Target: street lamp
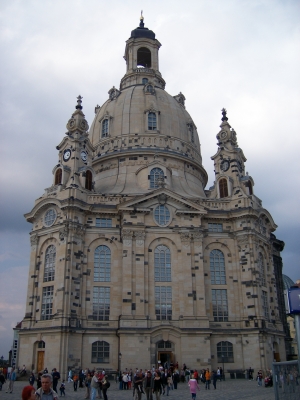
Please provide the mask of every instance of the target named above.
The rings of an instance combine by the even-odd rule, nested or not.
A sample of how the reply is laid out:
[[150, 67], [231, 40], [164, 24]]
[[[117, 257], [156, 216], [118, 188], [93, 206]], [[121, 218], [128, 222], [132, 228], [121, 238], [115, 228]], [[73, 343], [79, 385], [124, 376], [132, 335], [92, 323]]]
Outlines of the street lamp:
[[224, 363], [224, 356], [222, 353], [222, 359], [223, 369], [222, 378], [225, 382], [225, 378]]

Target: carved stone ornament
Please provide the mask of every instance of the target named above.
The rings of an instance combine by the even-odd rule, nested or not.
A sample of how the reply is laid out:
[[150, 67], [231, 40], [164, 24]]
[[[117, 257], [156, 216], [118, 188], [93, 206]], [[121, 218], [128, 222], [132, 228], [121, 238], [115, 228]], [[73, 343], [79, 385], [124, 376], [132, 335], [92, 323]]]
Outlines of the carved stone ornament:
[[122, 231], [122, 235], [123, 243], [124, 245], [129, 246], [132, 244], [133, 231], [125, 229]]
[[144, 244], [145, 236], [146, 236], [145, 232], [135, 232], [136, 242], [137, 245], [139, 246], [143, 246]]
[[39, 239], [37, 234], [33, 234], [35, 235], [30, 236], [30, 240], [31, 246], [36, 246], [38, 243], [38, 239]]
[[109, 98], [111, 101], [116, 99], [120, 94], [121, 92], [113, 86], [114, 87], [110, 89], [108, 93], [109, 94]]
[[194, 241], [201, 240], [203, 237], [203, 233], [201, 232], [195, 232], [194, 231], [193, 236]]
[[67, 227], [63, 227], [63, 228], [59, 230], [59, 237], [61, 241], [65, 240], [66, 236], [67, 238], [68, 233], [68, 229]]
[[182, 244], [184, 247], [188, 247], [190, 245], [191, 235], [187, 232], [182, 232], [181, 234], [180, 232], [180, 237]]
[[249, 238], [246, 234], [246, 236], [242, 236], [237, 238], [237, 241], [239, 246], [243, 246], [247, 244], [249, 244]]

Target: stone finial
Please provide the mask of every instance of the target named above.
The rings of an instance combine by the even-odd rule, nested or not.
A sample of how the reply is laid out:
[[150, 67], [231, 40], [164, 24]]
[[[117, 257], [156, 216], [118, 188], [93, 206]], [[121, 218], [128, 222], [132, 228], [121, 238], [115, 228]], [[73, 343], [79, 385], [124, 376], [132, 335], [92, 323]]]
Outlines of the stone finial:
[[82, 97], [80, 94], [77, 98], [77, 104], [75, 108], [81, 110], [83, 109], [81, 108], [83, 108], [81, 104], [82, 102]]
[[140, 22], [140, 26], [139, 24], [140, 28], [144, 28], [144, 21], [143, 23], [144, 19], [143, 14], [143, 10], [141, 10]]
[[224, 122], [229, 120], [228, 119], [226, 115], [227, 114], [227, 110], [224, 108], [222, 108], [221, 113], [222, 111], [222, 116], [223, 116], [221, 120]]

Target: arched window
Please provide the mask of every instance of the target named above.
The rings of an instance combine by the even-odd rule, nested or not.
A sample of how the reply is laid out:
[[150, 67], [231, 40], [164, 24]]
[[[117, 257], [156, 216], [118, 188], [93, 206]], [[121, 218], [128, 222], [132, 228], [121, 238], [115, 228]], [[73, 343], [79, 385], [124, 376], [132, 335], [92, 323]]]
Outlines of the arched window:
[[137, 54], [137, 67], [140, 67], [151, 68], [151, 53], [149, 49], [144, 47], [142, 47], [138, 49]]
[[232, 343], [227, 341], [223, 341], [218, 343], [217, 344], [217, 353], [218, 363], [232, 363], [234, 362], [233, 347]]
[[43, 341], [39, 341], [38, 344], [38, 348], [45, 348], [45, 342]]
[[92, 189], [92, 181], [93, 177], [91, 172], [92, 171], [88, 170], [86, 171], [85, 186], [86, 189], [91, 191]]
[[148, 117], [148, 130], [156, 130], [157, 128], [157, 121], [156, 114], [153, 112], [149, 112]]
[[211, 284], [226, 284], [225, 264], [224, 255], [222, 251], [216, 249], [211, 251], [210, 256], [210, 266], [211, 280]]
[[143, 78], [142, 80], [142, 84], [146, 85], [145, 84], [149, 81], [148, 80], [147, 78]]
[[53, 281], [55, 276], [55, 265], [56, 253], [56, 249], [54, 245], [50, 245], [46, 250], [45, 259], [44, 278], [44, 282]]
[[104, 119], [102, 122], [102, 128], [101, 137], [103, 138], [108, 136], [108, 119]]
[[192, 124], [188, 124], [189, 133], [190, 133], [191, 142], [195, 143], [194, 142], [194, 128]]
[[170, 251], [168, 247], [164, 245], [160, 245], [155, 248], [154, 255], [155, 277], [155, 281], [158, 282], [171, 282], [171, 255]]
[[150, 172], [150, 188], [158, 188], [157, 179], [160, 177], [164, 178], [164, 173], [162, 169], [160, 168], [153, 168]]
[[219, 184], [220, 198], [228, 197], [228, 189], [227, 180], [225, 178], [221, 178], [223, 179], [220, 179]]
[[56, 170], [55, 177], [55, 185], [61, 184], [62, 180], [62, 169], [60, 168]]
[[109, 363], [109, 359], [110, 347], [109, 343], [108, 343], [104, 341], [97, 341], [92, 344], [92, 353], [91, 362], [94, 363]]
[[101, 245], [96, 248], [94, 256], [94, 282], [110, 282], [111, 276], [111, 252], [110, 250], [107, 246]]
[[262, 286], [266, 286], [265, 271], [264, 262], [262, 253], [259, 253], [258, 256], [258, 268], [259, 272], [260, 282]]

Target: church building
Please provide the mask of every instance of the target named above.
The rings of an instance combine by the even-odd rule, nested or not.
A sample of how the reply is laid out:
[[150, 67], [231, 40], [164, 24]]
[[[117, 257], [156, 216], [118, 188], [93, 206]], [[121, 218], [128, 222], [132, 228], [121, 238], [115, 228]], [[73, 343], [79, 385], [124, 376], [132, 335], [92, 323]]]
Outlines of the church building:
[[159, 363], [172, 362], [195, 369], [212, 368], [223, 365], [226, 370], [243, 370], [251, 366], [254, 370], [270, 368], [274, 360], [286, 360], [286, 348], [282, 294], [278, 289], [282, 284], [282, 262], [280, 253], [285, 245], [273, 235], [277, 225], [254, 191], [254, 178], [245, 173], [246, 158], [237, 141], [237, 133], [230, 127], [227, 112], [223, 107], [216, 125], [217, 140], [216, 153], [211, 157], [215, 176], [214, 186], [206, 190], [208, 176], [203, 166], [196, 123], [186, 109], [184, 94], [171, 95], [166, 92], [164, 79], [159, 69], [159, 50], [161, 45], [154, 32], [145, 27], [142, 16], [139, 27], [132, 31], [125, 48], [126, 71], [118, 88], [112, 87], [104, 104], [95, 108], [95, 117], [90, 128], [83, 112], [82, 97], [78, 95], [76, 108], [67, 123], [67, 130], [57, 147], [59, 161], [53, 160], [53, 180], [25, 217], [33, 226], [30, 234], [31, 252], [25, 315], [19, 333], [19, 348], [18, 363], [38, 371], [55, 367], [62, 372], [83, 367], [113, 370], [125, 368], [148, 368]]

